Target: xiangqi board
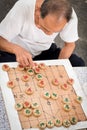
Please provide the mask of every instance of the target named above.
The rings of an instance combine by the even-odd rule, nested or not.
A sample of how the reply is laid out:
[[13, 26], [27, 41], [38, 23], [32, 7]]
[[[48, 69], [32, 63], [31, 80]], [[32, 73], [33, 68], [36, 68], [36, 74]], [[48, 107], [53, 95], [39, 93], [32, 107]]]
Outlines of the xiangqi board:
[[[72, 127], [80, 127], [82, 126], [77, 124], [81, 124], [81, 122], [86, 123], [86, 113], [84, 109], [84, 103], [85, 97], [84, 99], [83, 94], [80, 90], [81, 89], [78, 83], [77, 82], [76, 77], [73, 76], [73, 73], [72, 68], [68, 62], [66, 62], [66, 65], [62, 60], [62, 64], [61, 62], [56, 63], [57, 61], [53, 64], [48, 61], [45, 69], [41, 69], [39, 66], [40, 70], [40, 72], [35, 72], [31, 75], [29, 75], [29, 80], [26, 81], [22, 80], [22, 78], [25, 74], [25, 78], [26, 78], [28, 70], [29, 69], [20, 70], [17, 68], [17, 64], [16, 66], [10, 66], [10, 69], [7, 71], [8, 81], [14, 81], [15, 87], [11, 89], [11, 91], [12, 94], [14, 99], [14, 104], [13, 111], [17, 111], [18, 116], [20, 124], [22, 129], [37, 128], [39, 127], [39, 123], [42, 121], [47, 124], [49, 122], [50, 125], [49, 126], [47, 125], [45, 126], [51, 128], [51, 124], [54, 130], [55, 128], [54, 126], [56, 125], [55, 120], [60, 121], [63, 123], [59, 126], [63, 128], [62, 124], [65, 125], [64, 122], [65, 121], [67, 122], [71, 129], [72, 129]], [[24, 105], [23, 108], [19, 111], [15, 110], [15, 104], [18, 103], [20, 103], [18, 105], [25, 103], [23, 102], [27, 102], [31, 104], [28, 110], [26, 110], [28, 113], [30, 109], [33, 112], [28, 116], [26, 116], [25, 110]], [[40, 115], [35, 115], [35, 112], [36, 108], [34, 108], [33, 109], [32, 104], [36, 103], [38, 104], [38, 108], [37, 109], [39, 113], [40, 111]], [[76, 117], [76, 124], [73, 126], [71, 122], [70, 121], [70, 125], [68, 121], [73, 117]], [[76, 100], [77, 97], [81, 98], [79, 97], [81, 96], [82, 98], [82, 103], [78, 103]], [[71, 77], [74, 81], [74, 83], [73, 84], [69, 84], [68, 81]], [[26, 93], [26, 90], [30, 90], [30, 88], [33, 92], [30, 94]], [[58, 84], [56, 84], [52, 81], [55, 79]], [[38, 82], [43, 82], [40, 84], [44, 86], [42, 86], [39, 85]], [[39, 79], [41, 77], [40, 81], [36, 76], [38, 75]], [[45, 97], [48, 95], [49, 95], [49, 97]], [[70, 101], [68, 102], [67, 102], [68, 99]], [[53, 94], [55, 98], [53, 98]], [[9, 89], [7, 86], [4, 87], [6, 87]], [[37, 63], [40, 64], [40, 63], [41, 62]], [[66, 102], [64, 102], [65, 100], [66, 100]], [[44, 81], [44, 85], [43, 84]], [[78, 89], [79, 86], [79, 90]]]

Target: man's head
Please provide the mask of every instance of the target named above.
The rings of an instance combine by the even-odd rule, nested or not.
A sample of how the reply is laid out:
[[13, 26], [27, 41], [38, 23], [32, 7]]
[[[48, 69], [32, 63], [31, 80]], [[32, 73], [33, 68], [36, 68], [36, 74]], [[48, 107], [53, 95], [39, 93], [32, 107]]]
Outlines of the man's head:
[[54, 15], [59, 19], [61, 17], [62, 17], [66, 18], [67, 22], [71, 19], [72, 9], [72, 8], [68, 0], [44, 0], [44, 1], [41, 6], [40, 10], [41, 14], [41, 17], [44, 18], [49, 14]]
[[38, 28], [39, 28], [45, 32], [43, 33], [47, 33], [45, 34], [50, 35], [56, 32], [60, 32], [64, 27], [65, 25], [71, 18], [72, 11], [72, 7], [71, 7], [69, 2], [67, 1], [69, 0], [44, 0], [40, 8], [40, 15], [39, 19]]

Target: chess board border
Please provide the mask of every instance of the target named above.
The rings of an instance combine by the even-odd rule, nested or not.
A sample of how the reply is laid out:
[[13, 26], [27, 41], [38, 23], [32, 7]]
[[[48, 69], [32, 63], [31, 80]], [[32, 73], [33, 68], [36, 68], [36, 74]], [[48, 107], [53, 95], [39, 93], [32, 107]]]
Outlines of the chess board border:
[[[6, 88], [7, 84], [8, 79], [9, 81], [8, 77], [7, 72], [6, 72], [2, 70], [2, 66], [3, 64], [7, 64], [11, 67], [17, 67], [18, 63], [16, 62], [13, 62], [9, 63], [1, 63], [0, 66], [0, 84], [2, 92], [4, 98], [5, 106], [7, 111], [8, 117], [10, 124], [11, 130], [22, 130], [22, 129], [19, 119], [17, 111], [14, 108], [14, 106], [15, 102], [14, 97], [12, 93], [11, 88], [10, 90], [7, 86]], [[68, 75], [68, 76], [73, 78], [75, 82], [73, 86], [75, 91], [76, 91], [76, 94], [81, 96], [83, 99], [83, 100], [82, 104], [81, 104], [85, 114], [87, 117], [87, 104], [86, 100], [87, 100], [84, 94], [84, 92], [83, 92], [78, 80], [78, 79], [73, 69], [73, 68], [70, 63], [68, 59], [64, 60], [51, 60], [41, 61], [37, 61], [37, 63], [43, 62], [44, 63], [47, 65], [64, 65], [66, 71]], [[87, 128], [87, 121], [83, 121], [85, 122], [79, 122], [75, 125], [72, 126], [72, 125], [68, 128], [64, 128], [63, 126], [58, 128], [59, 127], [55, 127], [51, 129], [54, 130], [71, 130], [75, 129], [74, 130], [78, 129]], [[29, 129], [36, 130], [40, 130], [37, 128], [30, 128], [25, 130], [31, 130]], [[49, 130], [47, 127], [46, 130]]]

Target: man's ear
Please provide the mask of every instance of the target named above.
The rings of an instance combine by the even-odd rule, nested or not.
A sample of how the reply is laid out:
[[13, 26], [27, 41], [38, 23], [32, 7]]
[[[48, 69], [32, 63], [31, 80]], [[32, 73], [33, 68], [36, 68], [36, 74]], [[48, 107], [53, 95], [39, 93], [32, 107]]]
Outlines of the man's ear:
[[36, 15], [40, 16], [40, 7], [38, 8], [36, 8], [35, 11]]

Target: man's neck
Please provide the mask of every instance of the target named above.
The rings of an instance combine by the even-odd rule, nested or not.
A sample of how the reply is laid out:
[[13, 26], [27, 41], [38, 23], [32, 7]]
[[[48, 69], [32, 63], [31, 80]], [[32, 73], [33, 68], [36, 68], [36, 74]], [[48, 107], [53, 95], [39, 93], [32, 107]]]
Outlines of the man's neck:
[[36, 0], [35, 11], [35, 23], [37, 26], [40, 15], [40, 8], [43, 2], [43, 0]]
[[37, 10], [38, 8], [39, 10], [44, 0], [36, 0], [35, 10], [36, 9]]

